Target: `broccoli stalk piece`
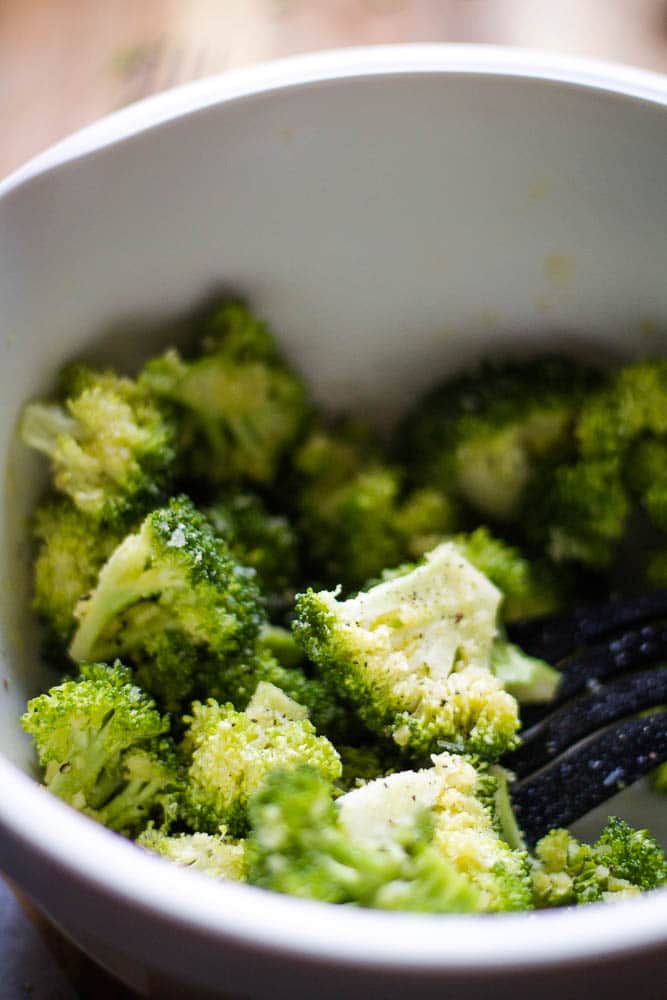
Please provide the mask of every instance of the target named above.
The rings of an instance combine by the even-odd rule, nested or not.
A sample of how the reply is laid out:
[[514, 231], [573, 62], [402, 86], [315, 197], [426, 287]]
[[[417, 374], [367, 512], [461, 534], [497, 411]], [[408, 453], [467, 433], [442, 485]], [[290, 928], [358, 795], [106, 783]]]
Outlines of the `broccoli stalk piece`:
[[237, 881], [245, 881], [247, 868], [245, 846], [243, 842], [236, 841], [226, 835], [226, 831], [223, 826], [216, 835], [201, 833], [167, 835], [163, 831], [152, 828], [143, 831], [136, 841], [138, 845], [163, 857], [174, 863], [203, 873], [213, 878]]
[[230, 303], [220, 307], [207, 321], [202, 354], [187, 361], [174, 348], [147, 364], [139, 381], [159, 398], [167, 400], [177, 408], [180, 433], [180, 455], [187, 474], [205, 483], [216, 485], [243, 480], [266, 486], [273, 482], [280, 462], [300, 431], [309, 409], [307, 395], [302, 383], [283, 361], [268, 328], [239, 303]]
[[427, 394], [406, 418], [399, 432], [400, 449], [408, 467], [418, 482], [434, 486], [454, 495], [486, 519], [501, 523], [520, 521], [527, 486], [545, 463], [556, 461], [573, 449], [573, 424], [582, 400], [598, 380], [595, 374], [572, 361], [558, 357], [543, 357], [531, 361], [483, 365], [476, 371], [450, 379]]
[[516, 700], [504, 691], [490, 669], [492, 648], [497, 635], [496, 621], [501, 595], [491, 582], [462, 557], [455, 543], [444, 543], [433, 550], [417, 568], [391, 578], [346, 601], [338, 601], [335, 592], [307, 592], [297, 597], [294, 635], [331, 684], [354, 704], [360, 717], [374, 733], [392, 738], [397, 745], [420, 754], [445, 749], [475, 752], [492, 760], [514, 745], [519, 724]]
[[306, 551], [313, 569], [322, 579], [355, 588], [380, 575], [385, 568], [409, 559], [419, 558], [456, 526], [455, 513], [450, 501], [441, 491], [425, 488], [406, 495], [401, 471], [383, 461], [378, 446], [358, 424], [348, 424], [329, 430], [319, 428], [313, 431], [296, 454], [294, 463], [299, 483], [298, 497], [299, 523], [306, 542]]
[[138, 680], [171, 710], [178, 709], [184, 699], [200, 687], [206, 689], [208, 679], [214, 679], [229, 658], [242, 654], [253, 644], [263, 618], [259, 594], [254, 583], [254, 572], [236, 564], [206, 519], [186, 497], [179, 497], [147, 516], [137, 533], [127, 536], [101, 568], [96, 588], [76, 606], [78, 626], [70, 647], [71, 658], [78, 661], [126, 657], [136, 669]]
[[21, 435], [24, 443], [51, 458], [55, 488], [69, 496], [77, 508], [89, 518], [110, 523], [126, 522], [127, 518], [139, 516], [163, 500], [172, 480], [175, 467], [175, 427], [164, 408], [144, 389], [131, 380], [109, 372], [96, 372], [83, 366], [73, 366], [61, 375], [63, 401], [56, 403], [35, 402], [27, 405], [22, 416]]
[[95, 587], [99, 570], [122, 539], [122, 533], [103, 527], [80, 512], [69, 499], [64, 497], [46, 502], [36, 509], [33, 519], [32, 532], [39, 546], [33, 566], [33, 607], [48, 627], [50, 643], [55, 651], [65, 650], [76, 627], [75, 608], [80, 598]]
[[596, 843], [592, 845], [582, 844], [564, 829], [553, 830], [536, 845], [533, 867], [533, 888], [536, 907], [548, 907], [614, 900], [637, 894], [641, 891], [656, 888], [667, 882], [667, 864], [663, 851], [648, 831], [634, 829], [618, 818], [611, 817]]
[[118, 663], [111, 667], [101, 664], [82, 666], [80, 679], [67, 681], [30, 701], [22, 721], [23, 728], [34, 738], [47, 789], [71, 805], [114, 830], [129, 835], [135, 834], [153, 818], [166, 828], [176, 817], [182, 784], [173, 746], [166, 734], [169, 728], [169, 718], [161, 715], [152, 699], [132, 683], [131, 671]]
[[181, 749], [190, 761], [184, 818], [197, 831], [215, 833], [221, 825], [226, 825], [233, 836], [243, 836], [247, 826], [248, 798], [261, 785], [270, 771], [276, 767], [289, 768], [302, 763], [309, 764], [330, 781], [337, 779], [342, 772], [338, 753], [326, 737], [317, 735], [306, 708], [296, 703], [272, 684], [262, 681], [243, 713], [228, 705], [220, 705], [211, 698], [206, 705], [195, 702]]

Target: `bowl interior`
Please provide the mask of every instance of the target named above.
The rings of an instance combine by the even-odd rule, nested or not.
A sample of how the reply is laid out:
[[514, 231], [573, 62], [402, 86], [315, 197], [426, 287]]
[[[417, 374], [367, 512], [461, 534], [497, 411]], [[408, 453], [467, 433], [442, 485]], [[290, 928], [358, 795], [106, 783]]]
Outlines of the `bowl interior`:
[[[27, 772], [33, 757], [17, 722], [26, 698], [53, 680], [36, 656], [27, 606], [26, 514], [39, 486], [39, 463], [16, 446], [16, 420], [22, 403], [47, 389], [59, 364], [77, 355], [130, 368], [147, 353], [179, 336], [178, 318], [215, 291], [240, 292], [275, 327], [287, 352], [325, 406], [372, 414], [380, 426], [389, 423], [432, 380], [482, 357], [529, 353], [548, 347], [600, 358], [663, 352], [667, 344], [667, 198], [667, 135], [664, 105], [600, 87], [504, 74], [389, 65], [332, 79], [297, 79], [289, 85], [220, 100], [132, 134], [4, 187], [0, 201], [0, 464], [6, 479], [0, 528], [0, 751]], [[658, 826], [665, 810], [636, 790], [621, 805], [630, 819]]]

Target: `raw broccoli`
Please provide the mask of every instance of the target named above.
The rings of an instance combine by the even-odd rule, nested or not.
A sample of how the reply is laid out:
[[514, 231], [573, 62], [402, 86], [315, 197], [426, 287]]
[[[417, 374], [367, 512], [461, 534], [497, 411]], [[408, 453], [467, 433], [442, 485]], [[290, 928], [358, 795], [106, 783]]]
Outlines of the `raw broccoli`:
[[450, 501], [438, 490], [422, 489], [405, 496], [402, 471], [384, 462], [378, 445], [358, 424], [314, 430], [295, 455], [294, 463], [299, 483], [298, 497], [299, 525], [303, 533], [308, 561], [320, 579], [356, 588], [378, 575], [387, 567], [421, 556], [455, 526], [455, 515]]
[[234, 556], [241, 564], [255, 569], [257, 582], [272, 618], [279, 617], [289, 608], [294, 595], [299, 573], [298, 538], [286, 517], [269, 513], [259, 495], [247, 492], [229, 493], [204, 510], [215, 529], [225, 540]]
[[128, 518], [141, 516], [151, 507], [163, 501], [171, 485], [175, 468], [175, 427], [163, 406], [134, 381], [109, 371], [98, 372], [78, 364], [67, 369], [61, 375], [61, 401], [53, 403], [34, 402], [25, 407], [21, 425], [21, 437], [26, 444], [51, 458], [55, 487], [70, 497], [77, 508], [90, 518], [109, 523], [126, 523]]
[[147, 364], [139, 381], [159, 398], [166, 399], [177, 408], [180, 454], [186, 473], [202, 482], [215, 485], [246, 480], [266, 486], [274, 481], [279, 464], [299, 433], [310, 408], [303, 383], [285, 364], [267, 327], [239, 303], [229, 303], [218, 308], [206, 321], [201, 354], [189, 361], [173, 348]]
[[336, 592], [307, 592], [297, 597], [294, 635], [331, 684], [348, 698], [368, 727], [381, 736], [389, 736], [400, 746], [418, 753], [448, 749], [477, 752], [490, 760], [515, 745], [519, 722], [516, 700], [506, 693], [490, 669], [492, 648], [497, 635], [496, 621], [501, 595], [491, 582], [462, 557], [455, 543], [443, 543], [426, 556], [424, 562], [410, 571], [389, 579], [346, 601], [338, 601]]
[[423, 813], [406, 823], [382, 846], [366, 846], [355, 842], [342, 827], [332, 796], [332, 785], [311, 767], [302, 766], [291, 771], [276, 770], [270, 774], [259, 792], [252, 797], [250, 805], [251, 831], [248, 840], [249, 882], [282, 893], [329, 902], [354, 904], [366, 907], [434, 912], [471, 912], [480, 909], [480, 893], [431, 845], [432, 827]]
[[537, 844], [533, 866], [533, 883], [535, 906], [548, 907], [623, 898], [665, 884], [667, 880], [667, 864], [663, 851], [648, 831], [634, 829], [618, 818], [611, 817], [595, 845], [582, 844], [564, 829], [553, 830]]
[[82, 665], [80, 679], [67, 681], [30, 701], [22, 721], [23, 728], [33, 737], [44, 773], [44, 782], [50, 791], [81, 811], [119, 832], [134, 835], [152, 819], [167, 828], [176, 817], [182, 784], [173, 746], [168, 736], [169, 718], [161, 715], [152, 699], [133, 684], [130, 670], [117, 663], [113, 666], [98, 664]]
[[576, 425], [576, 435], [583, 458], [607, 458], [619, 460], [625, 456], [633, 443], [646, 436], [659, 436], [667, 434], [667, 360], [655, 358], [624, 366], [612, 375], [609, 383], [595, 393], [591, 393], [584, 403]]
[[307, 768], [287, 774], [276, 771], [250, 803], [251, 831], [248, 843], [251, 882], [280, 891], [335, 902], [350, 902], [364, 906], [444, 912], [487, 911], [521, 909], [531, 906], [529, 866], [525, 853], [511, 850], [497, 835], [493, 810], [493, 779], [462, 758], [447, 754], [435, 757], [433, 768], [391, 774], [344, 795], [334, 803], [327, 783]]
[[217, 834], [195, 833], [182, 833], [170, 836], [162, 831], [152, 828], [143, 831], [136, 841], [138, 845], [159, 855], [181, 866], [196, 870], [214, 878], [238, 881], [244, 881], [246, 877], [246, 853], [243, 841], [236, 841], [228, 837], [223, 826]]
[[632, 503], [624, 483], [621, 467], [617, 459], [584, 459], [559, 466], [537, 484], [530, 497], [528, 520], [528, 530], [534, 541], [545, 546], [547, 554], [557, 563], [572, 561], [597, 569], [608, 567], [615, 555], [618, 544], [625, 534]]
[[459, 534], [452, 539], [469, 562], [490, 579], [502, 593], [501, 617], [506, 622], [550, 613], [558, 607], [562, 600], [562, 586], [553, 571], [542, 562], [531, 562], [515, 547], [495, 536], [487, 528], [482, 526], [467, 534]]
[[667, 440], [650, 437], [636, 443], [630, 450], [624, 465], [625, 477], [629, 490], [638, 497], [653, 524], [662, 532], [667, 532]]
[[33, 517], [32, 532], [39, 546], [33, 565], [33, 607], [48, 627], [50, 644], [54, 653], [65, 649], [76, 627], [74, 611], [79, 599], [94, 588], [100, 568], [122, 539], [122, 533], [108, 527], [101, 527], [98, 522], [83, 515], [67, 497], [45, 501], [37, 509]]
[[238, 565], [206, 519], [186, 497], [179, 497], [146, 517], [138, 533], [126, 536], [101, 569], [96, 587], [75, 609], [79, 623], [69, 651], [75, 661], [124, 657], [135, 667], [138, 680], [170, 710], [177, 710], [193, 692], [207, 689], [230, 658], [241, 656], [252, 647], [263, 619], [260, 597], [254, 582], [254, 571]]
[[453, 494], [486, 518], [499, 522], [520, 521], [526, 487], [545, 461], [552, 462], [571, 451], [573, 423], [582, 400], [597, 380], [597, 375], [575, 362], [561, 357], [543, 357], [527, 362], [485, 364], [475, 371], [449, 379], [426, 395], [406, 418], [399, 432], [401, 454], [416, 480]]
[[194, 703], [182, 747], [189, 761], [188, 784], [184, 818], [197, 831], [215, 833], [221, 825], [226, 825], [233, 836], [242, 836], [247, 828], [248, 797], [258, 788], [272, 769], [294, 767], [301, 763], [310, 764], [331, 781], [341, 774], [340, 756], [327, 738], [317, 735], [306, 708], [298, 704], [273, 685], [261, 682], [244, 712], [239, 712], [231, 705], [220, 705], [211, 698], [207, 704]]

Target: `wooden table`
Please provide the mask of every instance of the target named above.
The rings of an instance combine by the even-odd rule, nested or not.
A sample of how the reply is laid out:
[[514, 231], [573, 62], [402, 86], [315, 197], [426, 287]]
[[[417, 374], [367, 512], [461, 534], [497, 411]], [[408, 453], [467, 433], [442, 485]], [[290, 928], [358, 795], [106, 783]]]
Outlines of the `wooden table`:
[[0, 0], [0, 177], [62, 136], [121, 106], [184, 81], [258, 61], [321, 48], [382, 43], [435, 41], [513, 44], [623, 61], [655, 70], [667, 71], [667, 0], [103, 0]]

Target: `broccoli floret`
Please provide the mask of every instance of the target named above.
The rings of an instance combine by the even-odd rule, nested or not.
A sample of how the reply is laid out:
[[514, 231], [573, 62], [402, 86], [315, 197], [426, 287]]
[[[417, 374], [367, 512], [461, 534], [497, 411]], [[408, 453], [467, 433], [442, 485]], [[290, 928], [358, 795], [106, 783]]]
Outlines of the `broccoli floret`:
[[32, 531], [39, 546], [33, 566], [33, 607], [48, 627], [50, 640], [54, 650], [65, 650], [76, 626], [74, 611], [80, 598], [94, 588], [100, 568], [122, 539], [122, 534], [83, 515], [67, 497], [44, 502], [34, 513]]
[[596, 375], [574, 361], [558, 357], [545, 357], [526, 362], [486, 364], [475, 371], [450, 379], [427, 394], [405, 420], [399, 434], [401, 452], [408, 467], [418, 482], [435, 486], [459, 498], [484, 517], [501, 523], [520, 520], [526, 487], [547, 459], [551, 462], [569, 452], [572, 446], [572, 427], [581, 401], [596, 381]]
[[133, 381], [109, 371], [96, 372], [83, 366], [74, 366], [61, 374], [62, 400], [55, 403], [36, 402], [27, 405], [22, 416], [21, 437], [27, 445], [45, 454], [51, 459], [55, 488], [69, 496], [78, 509], [91, 518], [109, 523], [126, 522], [128, 517], [140, 516], [163, 500], [171, 484], [175, 467], [175, 430], [173, 422], [164, 409], [146, 390]]
[[366, 846], [387, 844], [398, 829], [414, 820], [420, 811], [427, 810], [433, 825], [433, 846], [461, 875], [466, 877], [481, 896], [477, 909], [487, 911], [525, 910], [531, 906], [531, 883], [528, 856], [524, 851], [514, 850], [501, 838], [496, 807], [497, 780], [482, 763], [475, 765], [459, 755], [443, 753], [433, 757], [433, 766], [417, 771], [402, 771], [374, 781], [341, 797], [337, 803], [341, 825], [354, 842]]
[[562, 599], [561, 587], [553, 571], [543, 563], [531, 562], [515, 547], [495, 536], [483, 525], [470, 533], [457, 535], [453, 539], [466, 559], [495, 584], [502, 593], [501, 617], [506, 622], [550, 613], [558, 607]]
[[631, 502], [623, 480], [621, 467], [616, 459], [583, 460], [559, 466], [550, 475], [545, 477], [531, 494], [529, 506], [529, 530], [535, 540], [545, 545], [548, 555], [557, 563], [572, 561], [598, 569], [608, 566], [613, 560], [619, 541], [623, 538], [631, 508]]
[[215, 310], [205, 325], [202, 354], [191, 360], [185, 360], [175, 348], [147, 363], [139, 383], [175, 406], [179, 415], [180, 455], [187, 474], [202, 482], [217, 485], [245, 480], [266, 486], [273, 482], [280, 462], [297, 437], [308, 414], [309, 405], [304, 385], [284, 362], [267, 327], [239, 303], [228, 303]]
[[308, 676], [301, 666], [284, 667], [269, 650], [263, 648], [261, 641], [248, 657], [228, 661], [214, 678], [210, 678], [207, 687], [207, 694], [217, 701], [231, 703], [238, 710], [244, 711], [260, 682], [266, 682], [280, 689], [290, 698], [306, 708], [311, 721], [317, 730], [335, 741], [355, 739], [359, 736], [360, 727], [355, 716], [330, 686], [320, 678]]
[[662, 532], [667, 532], [667, 440], [648, 438], [639, 442], [630, 450], [625, 463], [625, 477], [629, 490], [638, 496], [652, 523]]
[[183, 833], [170, 836], [159, 830], [153, 828], [145, 830], [135, 841], [138, 845], [159, 855], [181, 866], [193, 869], [215, 878], [237, 881], [245, 881], [247, 872], [245, 844], [228, 837], [223, 826], [217, 834], [195, 833]]
[[481, 895], [466, 877], [458, 873], [450, 862], [432, 846], [432, 825], [422, 812], [409, 823], [405, 823], [380, 846], [357, 843], [344, 828], [333, 800], [331, 784], [312, 768], [302, 766], [291, 771], [275, 770], [251, 800], [250, 809], [251, 832], [248, 839], [249, 881], [262, 887], [287, 894], [329, 902], [354, 904], [365, 907], [433, 912], [472, 912], [481, 909]]
[[611, 817], [597, 842], [593, 845], [582, 844], [564, 829], [553, 830], [537, 844], [533, 866], [533, 883], [535, 906], [548, 907], [618, 899], [663, 885], [667, 880], [667, 864], [663, 851], [648, 831], [634, 829], [618, 818]]
[[490, 669], [492, 645], [497, 636], [496, 619], [501, 596], [491, 582], [464, 559], [454, 543], [443, 543], [426, 556], [424, 562], [411, 571], [391, 578], [346, 601], [339, 601], [335, 592], [309, 590], [297, 597], [294, 635], [333, 687], [345, 694], [369, 729], [382, 736], [390, 736], [397, 745], [420, 754], [448, 748], [476, 752], [491, 760], [514, 745], [519, 723], [516, 700], [504, 691]]
[[356, 588], [380, 574], [385, 568], [409, 559], [419, 558], [456, 525], [452, 503], [439, 491], [427, 488], [405, 495], [402, 471], [384, 462], [378, 445], [360, 424], [340, 425], [329, 430], [318, 428], [313, 431], [296, 454], [294, 464], [300, 486], [298, 492], [299, 524], [304, 536], [308, 560], [318, 578]]
[[47, 789], [74, 807], [119, 832], [130, 835], [135, 834], [152, 819], [166, 828], [176, 817], [182, 784], [173, 746], [168, 736], [169, 720], [159, 712], [153, 700], [132, 683], [131, 671], [117, 662], [114, 666], [98, 664], [82, 666], [80, 679], [67, 681], [30, 701], [22, 721], [23, 728], [34, 738]]
[[205, 511], [215, 529], [225, 540], [234, 556], [241, 564], [255, 569], [258, 586], [265, 599], [268, 611], [272, 618], [282, 615], [290, 605], [293, 598], [299, 573], [298, 541], [296, 533], [285, 516], [270, 514], [259, 496], [248, 492], [234, 493], [219, 499]]
[[282, 892], [335, 902], [390, 909], [407, 909], [437, 912], [475, 912], [524, 909], [531, 906], [530, 873], [526, 854], [509, 848], [498, 836], [493, 808], [494, 779], [460, 757], [446, 754], [435, 757], [433, 768], [398, 773], [373, 781], [333, 802], [329, 784], [311, 770], [304, 767], [289, 774], [274, 772], [250, 803], [251, 831], [248, 843], [251, 882]]
[[179, 497], [146, 517], [138, 533], [126, 536], [101, 569], [95, 589], [75, 609], [79, 624], [69, 650], [74, 661], [125, 657], [135, 668], [140, 682], [170, 710], [177, 710], [184, 699], [213, 681], [229, 658], [241, 655], [252, 646], [263, 619], [260, 597], [254, 582], [254, 571], [238, 565], [206, 519], [186, 497]]
[[548, 702], [554, 698], [562, 676], [559, 671], [541, 659], [528, 655], [517, 646], [500, 638], [494, 644], [491, 655], [491, 670], [502, 684], [503, 688], [521, 704], [532, 704]]
[[234, 836], [243, 836], [247, 825], [248, 798], [262, 783], [270, 771], [277, 767], [290, 768], [302, 763], [310, 764], [332, 782], [341, 775], [340, 756], [327, 738], [317, 735], [314, 727], [307, 717], [308, 711], [270, 683], [261, 682], [244, 712], [239, 712], [230, 705], [220, 705], [212, 699], [206, 704], [194, 703], [182, 747], [183, 751], [191, 761], [188, 772], [188, 787], [184, 816], [194, 830], [215, 833], [223, 823]]
[[667, 361], [663, 359], [650, 359], [638, 363], [626, 365], [613, 374], [609, 383], [585, 401], [577, 422], [576, 435], [582, 456], [586, 458], [599, 458], [622, 459], [633, 442], [646, 435], [660, 436], [667, 433]]

